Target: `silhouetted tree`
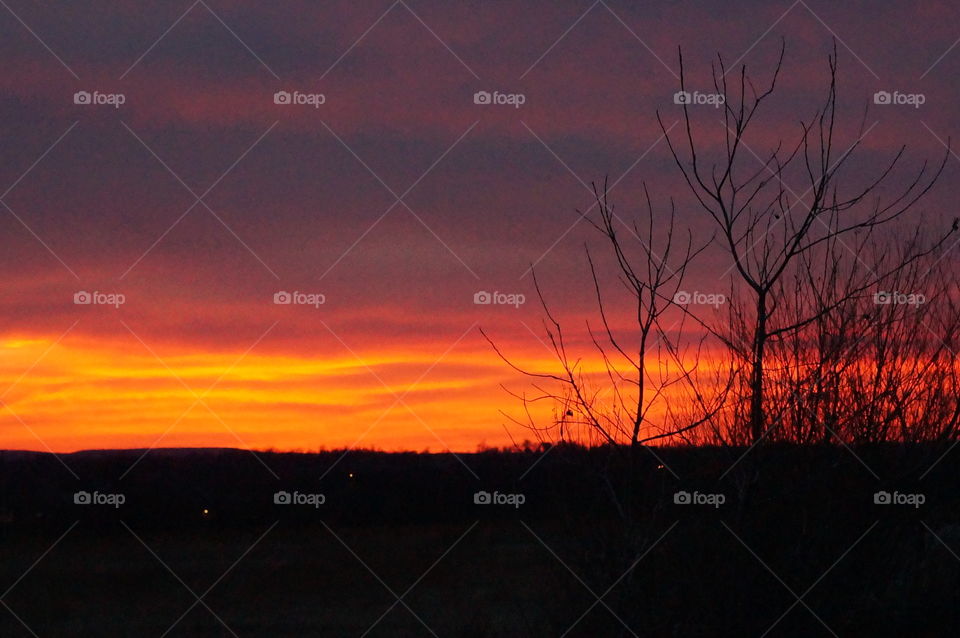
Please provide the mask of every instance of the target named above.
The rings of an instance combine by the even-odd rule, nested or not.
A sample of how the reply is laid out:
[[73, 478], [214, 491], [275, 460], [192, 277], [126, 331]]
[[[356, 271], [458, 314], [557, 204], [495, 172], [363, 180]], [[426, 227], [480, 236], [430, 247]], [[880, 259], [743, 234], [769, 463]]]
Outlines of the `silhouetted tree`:
[[[783, 62], [783, 46], [768, 83], [758, 90], [743, 64], [736, 80], [729, 86], [722, 56], [711, 66], [714, 89], [723, 99], [723, 126], [718, 160], [707, 162], [712, 149], [695, 129], [687, 102], [682, 105], [684, 134], [672, 136], [658, 112], [657, 116], [672, 155], [690, 191], [717, 228], [720, 243], [731, 258], [742, 295], [734, 317], [738, 322], [728, 327], [726, 343], [743, 362], [746, 422], [751, 442], [759, 441], [769, 428], [766, 400], [768, 356], [772, 341], [789, 337], [807, 326], [822, 321], [891, 276], [942, 247], [952, 228], [928, 246], [915, 245], [884, 273], [868, 268], [843, 288], [810, 290], [818, 303], [786, 312], [791, 276], [821, 258], [837, 259], [846, 239], [858, 234], [857, 244], [880, 228], [886, 228], [909, 212], [932, 187], [945, 166], [949, 150], [933, 168], [924, 163], [901, 189], [890, 184], [906, 148], [902, 146], [865, 186], [849, 188], [842, 184], [842, 172], [856, 166], [857, 151], [866, 132], [863, 119], [853, 145], [840, 153], [836, 147], [837, 67], [836, 47], [828, 59], [828, 88], [822, 105], [803, 123], [793, 143], [780, 142], [762, 158], [754, 154], [744, 140], [764, 102], [774, 93]], [[786, 182], [794, 174], [804, 175], [808, 185], [806, 192], [797, 196]], [[680, 56], [680, 90], [687, 90], [682, 52]], [[804, 281], [804, 286], [820, 286], [817, 281]], [[881, 190], [894, 192], [884, 197]]]
[[[587, 320], [586, 329], [597, 356], [603, 361], [604, 372], [600, 382], [583, 371], [583, 358], [570, 353], [561, 323], [550, 308], [534, 270], [534, 284], [544, 312], [543, 329], [559, 365], [559, 372], [528, 371], [516, 365], [484, 334], [495, 350], [512, 368], [535, 380], [536, 396], [516, 395], [525, 406], [545, 400], [554, 404], [555, 418], [548, 426], [539, 426], [527, 408], [527, 422], [517, 422], [543, 435], [576, 442], [584, 441], [636, 448], [655, 440], [677, 437], [704, 424], [721, 409], [730, 383], [707, 390], [695, 381], [705, 334], [688, 340], [683, 335], [691, 314], [681, 312], [678, 320], [665, 326], [665, 313], [674, 305], [688, 267], [709, 242], [696, 247], [689, 231], [681, 244], [676, 235], [675, 206], [671, 200], [669, 216], [658, 223], [650, 195], [645, 186], [646, 220], [633, 219], [629, 225], [617, 215], [608, 200], [606, 181], [601, 189], [594, 185], [596, 216], [580, 213], [603, 237], [616, 266], [619, 282], [631, 298], [631, 331], [636, 335], [628, 342], [614, 324], [593, 254], [587, 248], [587, 257], [597, 309], [599, 328]], [[697, 416], [684, 422], [665, 405], [665, 392], [680, 385], [685, 385]], [[665, 408], [665, 416], [656, 422], [649, 417], [656, 405]], [[657, 239], [656, 227], [664, 228], [664, 237]], [[550, 387], [541, 386], [542, 380], [556, 384]]]

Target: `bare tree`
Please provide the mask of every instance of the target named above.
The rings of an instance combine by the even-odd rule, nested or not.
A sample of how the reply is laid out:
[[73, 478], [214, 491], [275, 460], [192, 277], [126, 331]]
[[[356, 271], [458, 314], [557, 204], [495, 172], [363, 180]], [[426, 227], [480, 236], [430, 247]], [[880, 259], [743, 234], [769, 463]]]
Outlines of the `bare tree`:
[[805, 275], [795, 297], [817, 305], [825, 303], [809, 294], [818, 288], [805, 282], [829, 277], [834, 296], [846, 299], [843, 305], [772, 345], [772, 368], [767, 370], [776, 382], [770, 402], [783, 417], [782, 439], [800, 443], [830, 442], [836, 437], [847, 443], [913, 442], [953, 436], [960, 416], [957, 381], [959, 372], [955, 356], [960, 336], [960, 319], [945, 262], [930, 255], [903, 268], [893, 268], [922, 241], [920, 232], [908, 241], [878, 240], [859, 247], [858, 254], [869, 260], [874, 269], [891, 273], [876, 290], [855, 297], [846, 295], [842, 288], [858, 278], [850, 273], [867, 267], [852, 259], [843, 278], [837, 260], [804, 266]]
[[[952, 228], [928, 246], [917, 246], [884, 272], [866, 268], [838, 294], [825, 288], [816, 292], [819, 303], [799, 313], [785, 313], [789, 276], [804, 263], [813, 263], [817, 255], [843, 247], [850, 236], [859, 235], [857, 241], [905, 216], [933, 186], [945, 166], [949, 149], [937, 166], [922, 165], [900, 189], [892, 185], [906, 147], [901, 147], [878, 173], [863, 186], [847, 188], [842, 184], [842, 172], [852, 166], [865, 133], [865, 115], [852, 145], [840, 153], [836, 147], [837, 67], [836, 47], [828, 58], [829, 82], [824, 101], [807, 122], [801, 121], [796, 139], [790, 144], [781, 141], [763, 157], [754, 154], [744, 139], [765, 101], [774, 93], [785, 55], [782, 46], [769, 83], [759, 90], [742, 64], [736, 81], [729, 85], [722, 56], [711, 66], [713, 85], [723, 102], [723, 128], [718, 160], [704, 162], [711, 150], [695, 131], [688, 104], [683, 103], [684, 134], [671, 136], [658, 111], [657, 116], [673, 158], [696, 201], [714, 223], [722, 246], [732, 259], [736, 275], [746, 297], [737, 309], [739, 323], [727, 329], [727, 341], [745, 362], [746, 422], [752, 442], [759, 441], [767, 431], [766, 394], [767, 358], [772, 340], [784, 338], [831, 315], [887, 278], [942, 247]], [[802, 175], [808, 187], [802, 195], [793, 191], [786, 181], [795, 174]], [[687, 91], [682, 52], [680, 56], [680, 90]], [[882, 198], [881, 191], [890, 188], [894, 194]]]
[[[655, 230], [665, 224], [655, 220], [654, 206], [645, 185], [644, 191], [647, 216], [642, 223], [635, 218], [629, 225], [616, 214], [607, 197], [606, 181], [601, 191], [594, 183], [596, 218], [580, 213], [605, 239], [618, 273], [617, 281], [632, 300], [630, 340], [623, 338], [623, 328], [615, 325], [593, 253], [586, 251], [598, 313], [597, 325], [586, 322], [586, 331], [605, 372], [601, 375], [590, 375], [583, 370], [583, 359], [570, 353], [562, 325], [550, 307], [534, 271], [534, 284], [545, 315], [542, 328], [559, 365], [559, 372], [530, 371], [516, 365], [483, 333], [501, 358], [514, 369], [535, 380], [536, 396], [515, 395], [526, 407], [527, 421], [514, 421], [543, 435], [565, 440], [636, 448], [655, 440], [678, 437], [708, 421], [721, 408], [729, 386], [706, 390], [694, 381], [705, 338], [703, 334], [688, 341], [683, 335], [692, 315], [683, 312], [671, 325], [665, 325], [665, 314], [673, 305], [689, 265], [708, 243], [695, 248], [692, 235], [689, 231], [681, 244], [676, 235], [675, 210], [672, 200], [664, 237], [658, 241]], [[698, 416], [684, 422], [665, 405], [666, 392], [680, 384], [687, 388]], [[545, 400], [555, 406], [555, 420], [545, 427], [537, 425], [528, 406]], [[655, 407], [664, 407], [663, 416], [655, 421], [650, 417]]]

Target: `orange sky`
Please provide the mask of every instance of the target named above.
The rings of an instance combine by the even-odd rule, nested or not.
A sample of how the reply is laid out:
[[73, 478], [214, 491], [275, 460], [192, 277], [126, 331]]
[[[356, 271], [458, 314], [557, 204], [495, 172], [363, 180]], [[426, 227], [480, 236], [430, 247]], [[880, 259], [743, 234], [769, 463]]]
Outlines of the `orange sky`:
[[[504, 377], [503, 365], [487, 352], [471, 351], [478, 343], [473, 333], [445, 354], [442, 350], [428, 356], [408, 353], [349, 353], [325, 358], [241, 351], [199, 353], [162, 348], [155, 356], [132, 335], [126, 340], [85, 342], [65, 336], [58, 344], [56, 335], [8, 336], [0, 343], [0, 387], [9, 388], [0, 398], [7, 408], [0, 414], [0, 448], [49, 449], [60, 452], [105, 447], [237, 446], [258, 449], [310, 449], [353, 446], [389, 449], [474, 450], [478, 444], [509, 445], [497, 407], [511, 402], [497, 385]], [[526, 434], [513, 427], [515, 437], [522, 441]], [[524, 362], [537, 366], [531, 355]]]
[[[0, 401], [0, 448], [66, 451], [99, 447], [204, 446], [298, 449], [374, 446], [385, 449], [467, 450], [510, 443], [501, 409], [520, 417], [519, 405], [499, 385], [520, 393], [531, 385], [500, 361], [476, 329], [482, 326], [517, 363], [536, 370], [557, 370], [543, 338], [529, 267], [535, 263], [543, 288], [570, 333], [583, 337], [584, 318], [597, 315], [583, 246], [593, 248], [607, 293], [617, 285], [612, 263], [578, 213], [592, 207], [590, 183], [610, 178], [610, 200], [625, 219], [644, 212], [645, 183], [659, 213], [675, 201], [679, 231], [704, 241], [713, 228], [687, 190], [663, 141], [662, 128], [679, 124], [677, 45], [683, 45], [688, 89], [708, 92], [717, 52], [766, 78], [784, 37], [788, 49], [776, 95], [754, 127], [747, 170], [823, 103], [828, 56], [840, 40], [840, 149], [855, 142], [866, 104], [871, 108], [854, 186], [906, 142], [911, 167], [940, 156], [955, 122], [960, 49], [954, 49], [957, 7], [947, 2], [871, 7], [872, 28], [863, 29], [863, 11], [839, 5], [823, 8], [823, 22], [808, 10], [757, 3], [715, 11], [688, 2], [667, 13], [654, 4], [628, 3], [616, 10], [537, 0], [509, 11], [497, 3], [423, 2], [417, 11], [346, 2], [219, 6], [222, 21], [201, 8], [117, 3], [102, 11], [27, 3], [20, 9], [26, 29], [11, 16], [0, 48], [7, 67], [0, 84]], [[727, 292], [731, 259], [714, 249], [689, 270], [688, 291]], [[325, 294], [324, 306], [275, 306], [270, 299], [278, 289]], [[118, 292], [127, 297], [121, 308], [74, 305], [79, 290]], [[923, 92], [923, 107], [872, 104], [877, 91]], [[525, 294], [524, 307], [474, 305], [479, 290]], [[705, 106], [694, 118], [716, 145], [724, 128], [716, 109]], [[277, 91], [324, 94], [320, 108], [275, 103]], [[952, 188], [940, 188], [926, 201], [931, 219], [954, 210]], [[125, 95], [121, 107], [75, 103], [80, 91]], [[475, 102], [477, 92], [524, 95], [522, 107]], [[942, 182], [956, 183], [957, 162], [951, 158]], [[805, 174], [790, 186], [803, 193]], [[512, 426], [516, 441], [531, 433]]]

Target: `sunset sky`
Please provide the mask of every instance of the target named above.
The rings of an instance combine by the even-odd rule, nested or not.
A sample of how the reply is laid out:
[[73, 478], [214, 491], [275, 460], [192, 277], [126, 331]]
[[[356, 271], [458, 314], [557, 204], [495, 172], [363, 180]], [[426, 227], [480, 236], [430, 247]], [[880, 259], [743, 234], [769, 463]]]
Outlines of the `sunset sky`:
[[[679, 123], [677, 47], [682, 47], [690, 89], [711, 93], [710, 66], [719, 51], [729, 68], [745, 62], [760, 80], [767, 79], [783, 37], [787, 52], [778, 92], [750, 144], [761, 157], [821, 104], [834, 37], [840, 59], [841, 147], [851, 145], [867, 106], [860, 166], [875, 167], [905, 143], [907, 167], [938, 159], [958, 123], [960, 6], [949, 2], [902, 3], [758, 2], [733, 5], [698, 2], [431, 1], [240, 3], [215, 0], [174, 3], [60, 3], [11, 0], [0, 9], [0, 84], [0, 260], [3, 266], [0, 345], [0, 448], [65, 451], [93, 448], [224, 446], [307, 450], [348, 446], [461, 451], [531, 437], [500, 414], [519, 410], [502, 386], [519, 393], [530, 384], [500, 361], [478, 331], [481, 326], [507, 354], [533, 370], [551, 369], [529, 270], [534, 263], [546, 295], [587, 356], [581, 328], [593, 305], [583, 245], [600, 246], [596, 232], [577, 218], [593, 202], [588, 183], [610, 176], [612, 200], [624, 217], [641, 210], [643, 181], [658, 205], [675, 198], [680, 224], [705, 240], [712, 231], [681, 181], [656, 121], [658, 109], [667, 128]], [[958, 157], [950, 157], [942, 182], [922, 207], [932, 221], [956, 217]], [[691, 272], [689, 290], [724, 291], [729, 258], [708, 250]], [[473, 303], [479, 290], [526, 296], [522, 306]], [[324, 296], [322, 305], [273, 303], [279, 291]], [[877, 91], [923, 96], [922, 104], [873, 104]], [[73, 303], [79, 291], [122, 296], [122, 305]], [[478, 91], [522, 96], [522, 104], [476, 104]], [[323, 96], [321, 104], [276, 104], [278, 92]], [[696, 115], [705, 127], [722, 127], [719, 111], [701, 104]], [[107, 104], [75, 104], [78, 91], [107, 99]], [[855, 185], [868, 179], [867, 172], [845, 176]]]

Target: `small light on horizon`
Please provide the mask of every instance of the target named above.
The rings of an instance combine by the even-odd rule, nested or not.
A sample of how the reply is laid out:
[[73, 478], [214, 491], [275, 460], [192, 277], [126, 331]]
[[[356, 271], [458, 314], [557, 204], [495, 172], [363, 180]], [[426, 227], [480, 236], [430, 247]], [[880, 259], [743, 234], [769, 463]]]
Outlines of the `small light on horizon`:
[[205, 507], [202, 511], [203, 515], [206, 516], [209, 514], [209, 510], [206, 508]]

